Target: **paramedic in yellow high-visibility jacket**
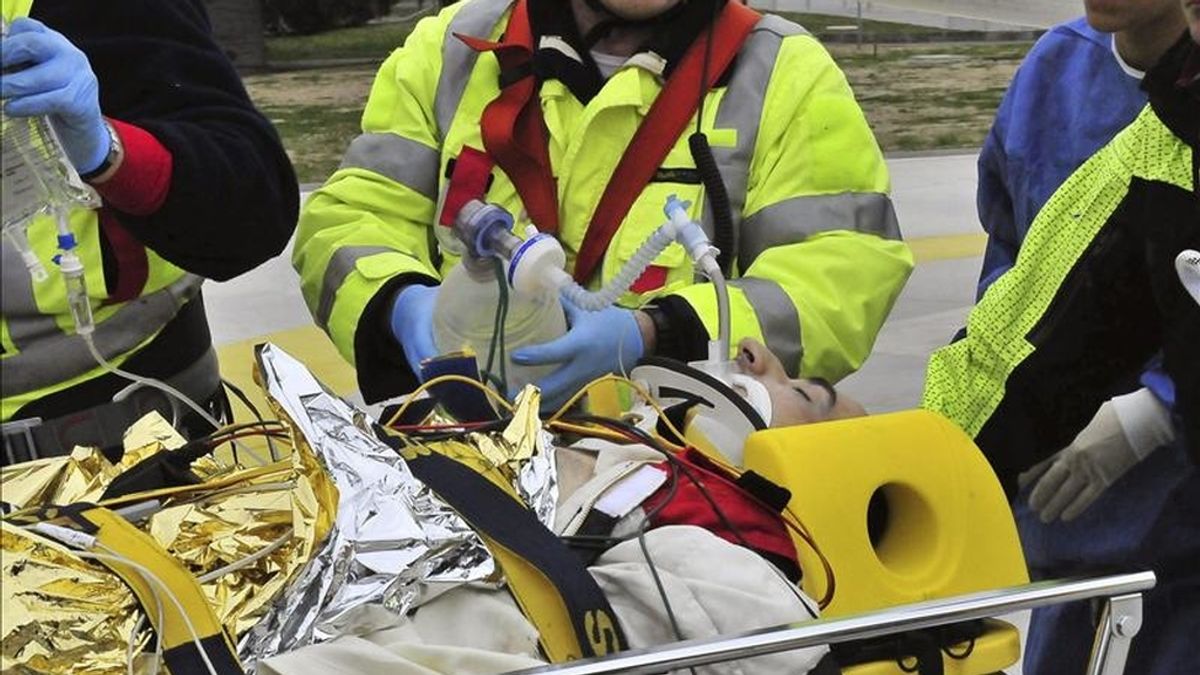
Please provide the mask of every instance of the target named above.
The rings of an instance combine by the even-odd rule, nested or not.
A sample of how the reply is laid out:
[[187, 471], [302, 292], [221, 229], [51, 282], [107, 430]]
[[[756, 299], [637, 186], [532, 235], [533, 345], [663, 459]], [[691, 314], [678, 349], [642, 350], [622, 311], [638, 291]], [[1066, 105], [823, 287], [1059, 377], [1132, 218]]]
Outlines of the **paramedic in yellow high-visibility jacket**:
[[[529, 78], [534, 82], [525, 113], [538, 114], [557, 200], [552, 213], [571, 273], [609, 182], [638, 128], [688, 50], [724, 18], [725, 0], [518, 0], [466, 0], [422, 21], [379, 70], [362, 119], [363, 133], [351, 143], [341, 166], [303, 208], [293, 260], [314, 318], [357, 369], [360, 388], [368, 402], [404, 393], [416, 386], [421, 361], [436, 355], [431, 322], [437, 283], [458, 259], [442, 248], [445, 197], [459, 155], [486, 149], [480, 124], [488, 105]], [[886, 164], [845, 77], [820, 44], [799, 26], [772, 15], [757, 20], [724, 73], [702, 98], [698, 78], [694, 89], [705, 132], [730, 199], [732, 345], [749, 336], [762, 341], [780, 358], [790, 375], [838, 380], [861, 366], [912, 268], [912, 256], [902, 240], [891, 201]], [[682, 247], [671, 245], [613, 308], [596, 313], [567, 308], [570, 330], [554, 342], [514, 350], [513, 361], [523, 365], [554, 364], [555, 370], [540, 382], [546, 401], [560, 401], [596, 376], [629, 368], [642, 356], [655, 354], [687, 361], [705, 358], [707, 341], [717, 332], [716, 300], [711, 284], [700, 282]], [[688, 142], [697, 113], [628, 210], [586, 284], [594, 288], [610, 280], [663, 219], [663, 203], [672, 193], [691, 203], [691, 215], [713, 233], [714, 218]], [[481, 198], [517, 213], [535, 213], [510, 175], [496, 165]], [[524, 67], [503, 69], [495, 51], [478, 50], [479, 40], [506, 40], [524, 30], [537, 47]]]

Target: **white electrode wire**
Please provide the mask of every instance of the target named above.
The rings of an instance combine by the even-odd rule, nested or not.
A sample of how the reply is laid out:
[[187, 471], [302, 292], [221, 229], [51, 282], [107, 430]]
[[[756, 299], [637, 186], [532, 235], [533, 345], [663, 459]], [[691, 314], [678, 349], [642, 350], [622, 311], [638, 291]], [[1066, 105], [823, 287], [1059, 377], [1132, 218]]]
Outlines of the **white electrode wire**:
[[[92, 334], [81, 334], [93, 358], [106, 371], [135, 383], [157, 389], [175, 398], [186, 405], [217, 430], [225, 426], [189, 397], [170, 385], [157, 379], [142, 376], [122, 370], [111, 363], [103, 357], [95, 346]], [[269, 464], [261, 455], [235, 440], [234, 442], [238, 449], [250, 455], [255, 461], [264, 466]]]
[[[199, 635], [184, 608], [182, 604], [169, 588], [156, 574], [146, 567], [98, 544], [97, 546], [108, 552], [103, 554], [90, 552], [74, 551], [75, 555], [82, 558], [113, 562], [131, 567], [150, 583], [152, 592], [160, 603], [159, 592], [152, 587], [157, 584], [159, 588], [174, 605], [182, 618], [189, 633], [210, 675], [219, 675], [202, 644]], [[157, 636], [160, 643], [163, 638], [161, 634]]]
[[294, 528], [289, 527], [285, 534], [273, 541], [263, 548], [238, 560], [198, 577], [197, 581], [205, 584], [229, 573], [248, 566], [279, 549], [291, 539], [294, 532]]
[[[136, 641], [132, 638], [145, 628], [146, 615], [142, 615], [135, 626], [127, 650], [127, 675], [134, 675], [134, 659], [136, 655]], [[151, 671], [149, 675], [158, 675], [162, 659], [163, 647], [161, 636], [157, 638]], [[155, 592], [155, 599], [158, 610], [158, 625], [162, 626], [165, 620], [161, 598]]]

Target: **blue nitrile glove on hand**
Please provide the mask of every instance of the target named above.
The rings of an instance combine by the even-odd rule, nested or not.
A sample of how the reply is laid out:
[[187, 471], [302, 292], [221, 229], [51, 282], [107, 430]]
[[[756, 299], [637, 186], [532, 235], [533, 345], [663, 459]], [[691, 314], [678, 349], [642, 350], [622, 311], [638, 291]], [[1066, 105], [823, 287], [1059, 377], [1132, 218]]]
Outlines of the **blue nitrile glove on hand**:
[[433, 317], [438, 288], [420, 285], [408, 285], [398, 293], [393, 303], [390, 324], [393, 335], [402, 347], [407, 361], [414, 374], [421, 380], [421, 362], [438, 355], [438, 351], [433, 336]]
[[99, 85], [85, 54], [62, 35], [34, 19], [19, 18], [10, 25], [8, 34], [0, 43], [0, 65], [6, 73], [0, 80], [0, 96], [4, 101], [4, 112], [11, 117], [48, 116], [52, 125], [72, 164], [80, 174], [85, 174], [98, 168], [110, 151], [111, 139], [104, 123], [99, 104]]
[[584, 311], [565, 299], [563, 303], [569, 327], [564, 335], [547, 343], [519, 348], [512, 353], [512, 361], [519, 365], [529, 366], [553, 364], [563, 364], [559, 368], [538, 382], [544, 406], [558, 408], [589, 382], [605, 374], [626, 371], [634, 366], [644, 354], [643, 339], [633, 310], [612, 307], [596, 312]]

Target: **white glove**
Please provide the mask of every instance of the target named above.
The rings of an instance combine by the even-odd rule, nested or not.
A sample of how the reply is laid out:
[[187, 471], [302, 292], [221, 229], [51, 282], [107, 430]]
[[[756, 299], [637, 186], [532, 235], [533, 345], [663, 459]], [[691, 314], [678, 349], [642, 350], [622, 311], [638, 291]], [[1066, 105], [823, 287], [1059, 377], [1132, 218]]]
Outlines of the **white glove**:
[[1060, 518], [1066, 523], [1079, 516], [1112, 484], [1155, 449], [1173, 440], [1174, 434], [1168, 411], [1149, 390], [1143, 388], [1133, 393], [1115, 398], [1103, 404], [1094, 418], [1069, 446], [1033, 471], [1045, 467], [1043, 476], [1026, 479], [1037, 481], [1028, 503], [1046, 524]]
[[1179, 278], [1190, 295], [1200, 304], [1200, 252], [1193, 250], [1183, 250], [1176, 259], [1176, 265]]

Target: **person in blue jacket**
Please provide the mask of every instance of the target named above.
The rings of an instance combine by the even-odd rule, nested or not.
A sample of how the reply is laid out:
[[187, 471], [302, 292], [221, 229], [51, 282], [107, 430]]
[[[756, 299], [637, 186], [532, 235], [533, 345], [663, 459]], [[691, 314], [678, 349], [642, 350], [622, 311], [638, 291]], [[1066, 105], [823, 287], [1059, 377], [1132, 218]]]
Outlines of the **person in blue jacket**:
[[[1146, 598], [1145, 624], [1134, 644], [1126, 672], [1143, 674], [1200, 672], [1200, 653], [1191, 643], [1200, 628], [1200, 477], [1176, 437], [1171, 410], [1175, 394], [1171, 381], [1152, 362], [1140, 380], [1114, 392], [1072, 444], [1022, 477], [1022, 491], [1013, 505], [1031, 573], [1039, 579], [1131, 569], [1152, 569], [1159, 574], [1159, 587]], [[1014, 264], [1029, 226], [1056, 189], [1144, 109], [1148, 96], [1140, 87], [1143, 75], [1187, 29], [1179, 0], [1131, 0], [1121, 3], [1086, 0], [1086, 17], [1053, 28], [1035, 45], [1016, 74], [1002, 102], [979, 159], [978, 212], [989, 238], [978, 290], [979, 296]], [[1077, 670], [1088, 659], [1095, 617], [1091, 606], [1077, 604], [1036, 611], [1031, 622], [1024, 666], [1025, 675], [1050, 675]]]

